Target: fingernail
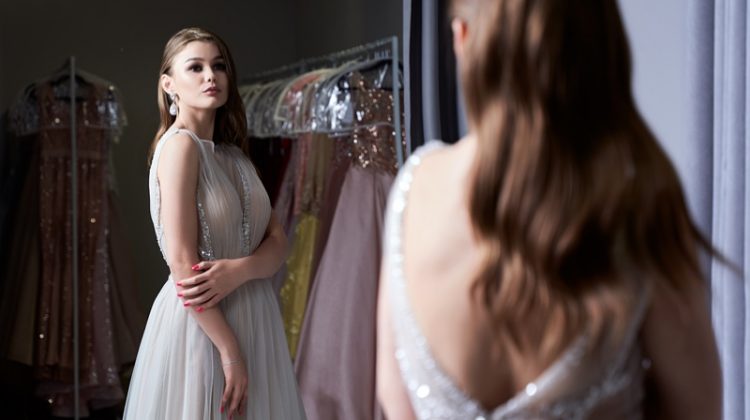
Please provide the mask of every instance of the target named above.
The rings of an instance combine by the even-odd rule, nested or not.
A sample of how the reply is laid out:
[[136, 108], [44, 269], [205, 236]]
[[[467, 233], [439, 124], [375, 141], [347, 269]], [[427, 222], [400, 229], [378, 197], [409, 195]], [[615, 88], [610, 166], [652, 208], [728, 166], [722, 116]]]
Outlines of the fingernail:
[[177, 296], [179, 297], [183, 297], [183, 294], [182, 293], [178, 293]]
[[201, 312], [205, 309], [202, 307], [198, 307], [197, 310], [197, 312]]
[[186, 307], [190, 306], [190, 303], [189, 302], [185, 302], [184, 305]]
[[192, 270], [198, 270], [200, 268], [199, 264], [196, 264], [192, 266]]
[[176, 282], [177, 286], [182, 286], [182, 282], [177, 282], [177, 284]]
[[224, 407], [222, 406], [220, 406], [220, 413], [223, 413], [224, 411]]

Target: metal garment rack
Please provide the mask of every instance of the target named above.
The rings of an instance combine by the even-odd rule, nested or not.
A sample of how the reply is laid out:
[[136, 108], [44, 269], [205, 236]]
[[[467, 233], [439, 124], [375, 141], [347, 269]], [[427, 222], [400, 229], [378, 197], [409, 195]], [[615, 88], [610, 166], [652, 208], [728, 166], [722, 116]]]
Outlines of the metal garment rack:
[[77, 169], [78, 152], [77, 147], [77, 139], [76, 116], [77, 112], [76, 95], [77, 88], [75, 75], [76, 71], [75, 56], [70, 56], [70, 93], [71, 103], [70, 118], [71, 140], [71, 176], [72, 244], [72, 256], [73, 310], [73, 332], [74, 374], [74, 419], [78, 420], [80, 417], [80, 388], [79, 319], [79, 278], [78, 255], [78, 218], [75, 216], [78, 214]]
[[404, 152], [409, 153], [411, 149], [410, 143], [404, 143], [401, 120], [401, 89], [402, 85], [399, 81], [399, 56], [398, 39], [395, 35], [383, 39], [344, 50], [317, 57], [304, 59], [292, 64], [254, 74], [242, 80], [242, 85], [257, 84], [298, 75], [325, 67], [331, 67], [354, 61], [361, 61], [377, 59], [391, 59], [393, 107], [394, 113], [394, 124], [396, 147], [396, 156], [399, 168], [403, 165], [405, 159]]

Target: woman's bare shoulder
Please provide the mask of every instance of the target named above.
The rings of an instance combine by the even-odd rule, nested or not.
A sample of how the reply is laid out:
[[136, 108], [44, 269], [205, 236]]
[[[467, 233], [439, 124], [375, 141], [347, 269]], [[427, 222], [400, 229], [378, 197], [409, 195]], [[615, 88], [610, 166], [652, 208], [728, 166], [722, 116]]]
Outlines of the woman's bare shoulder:
[[158, 157], [158, 161], [151, 164], [157, 164], [157, 171], [160, 179], [170, 174], [174, 174], [178, 176], [185, 171], [191, 171], [198, 167], [199, 152], [198, 146], [194, 140], [186, 133], [178, 132], [165, 139], [160, 155]]
[[443, 175], [452, 176], [455, 172], [467, 166], [472, 158], [473, 146], [470, 141], [465, 138], [453, 144], [444, 143], [436, 140], [431, 144], [423, 146], [429, 149], [425, 153], [421, 153], [419, 168], [414, 170], [429, 178]]

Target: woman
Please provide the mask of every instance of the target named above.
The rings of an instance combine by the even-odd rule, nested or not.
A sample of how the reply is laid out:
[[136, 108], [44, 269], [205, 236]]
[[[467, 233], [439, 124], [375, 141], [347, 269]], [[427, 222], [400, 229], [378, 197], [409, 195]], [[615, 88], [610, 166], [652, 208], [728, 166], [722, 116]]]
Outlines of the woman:
[[379, 304], [378, 339], [378, 394], [389, 419], [428, 418], [499, 418], [720, 419], [721, 390], [720, 369], [707, 306], [706, 284], [700, 271], [699, 250], [713, 251], [691, 221], [676, 173], [636, 109], [630, 86], [631, 67], [628, 47], [616, 0], [454, 0], [452, 30], [470, 128], [469, 135], [450, 148], [434, 142], [417, 151], [402, 170], [391, 194], [387, 216], [384, 265]]
[[278, 269], [285, 255], [286, 239], [279, 224], [272, 215], [268, 197], [250, 162], [240, 149], [246, 138], [245, 114], [237, 87], [233, 60], [225, 44], [218, 36], [200, 28], [188, 28], [177, 33], [167, 42], [162, 61], [158, 91], [161, 125], [153, 145], [149, 182], [151, 202], [151, 214], [160, 248], [171, 273], [153, 304], [136, 362], [125, 408], [125, 419], [216, 419], [220, 418], [301, 419], [305, 417], [297, 389], [275, 296], [268, 278]]

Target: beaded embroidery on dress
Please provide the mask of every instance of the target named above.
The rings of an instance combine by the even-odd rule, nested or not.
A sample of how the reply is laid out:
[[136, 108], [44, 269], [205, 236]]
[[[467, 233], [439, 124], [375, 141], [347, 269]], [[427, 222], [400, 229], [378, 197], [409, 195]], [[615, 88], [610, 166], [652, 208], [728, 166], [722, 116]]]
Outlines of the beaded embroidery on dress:
[[[138, 354], [126, 402], [124, 419], [188, 419], [201, 420], [226, 418], [219, 410], [225, 381], [220, 357], [210, 340], [180, 301], [170, 278], [165, 282], [152, 307]], [[165, 260], [167, 247], [160, 217], [160, 195], [157, 168], [163, 144], [178, 132], [187, 133], [199, 148], [199, 175], [196, 197], [199, 226], [198, 249], [202, 260], [243, 257], [250, 254], [262, 241], [270, 218], [271, 210], [268, 196], [251, 163], [236, 146], [217, 145], [186, 130], [169, 130], [156, 145], [149, 177], [152, 219], [158, 243]], [[248, 369], [249, 380], [246, 410], [235, 419], [304, 419], [305, 415], [297, 388], [276, 297], [268, 278], [248, 281], [222, 300], [219, 306], [237, 338]]]
[[406, 289], [402, 243], [402, 223], [414, 171], [425, 155], [444, 146], [440, 141], [433, 141], [419, 148], [408, 160], [400, 172], [391, 191], [386, 216], [384, 254], [391, 294], [392, 315], [395, 340], [395, 356], [415, 414], [420, 419], [583, 419], [588, 418], [633, 419], [642, 418], [643, 383], [644, 369], [648, 368], [648, 361], [642, 361], [637, 335], [647, 302], [645, 293], [636, 306], [630, 325], [619, 350], [615, 354], [594, 360], [586, 351], [588, 344], [587, 337], [583, 335], [574, 340], [558, 359], [535, 380], [527, 384], [524, 390], [494, 409], [488, 410], [463, 392], [436, 362], [412, 312]]

